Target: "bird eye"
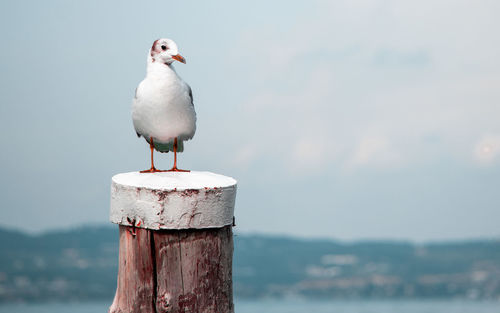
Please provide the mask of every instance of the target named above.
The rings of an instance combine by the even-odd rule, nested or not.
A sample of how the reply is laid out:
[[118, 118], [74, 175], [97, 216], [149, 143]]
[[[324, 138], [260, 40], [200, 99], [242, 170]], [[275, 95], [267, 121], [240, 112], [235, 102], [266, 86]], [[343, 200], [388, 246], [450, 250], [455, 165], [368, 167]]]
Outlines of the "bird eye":
[[161, 49], [165, 51], [166, 49], [167, 51], [167, 46], [163, 45], [162, 44]]

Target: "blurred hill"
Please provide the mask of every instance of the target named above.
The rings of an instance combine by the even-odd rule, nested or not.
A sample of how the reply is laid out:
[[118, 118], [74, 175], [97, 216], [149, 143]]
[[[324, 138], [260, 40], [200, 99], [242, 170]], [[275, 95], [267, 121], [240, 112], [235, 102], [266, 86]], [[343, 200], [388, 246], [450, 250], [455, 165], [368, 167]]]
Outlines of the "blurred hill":
[[[279, 297], [294, 296], [322, 298], [445, 298], [500, 299], [500, 241], [480, 241], [441, 243], [418, 245], [407, 242], [361, 242], [347, 243], [328, 240], [307, 240], [284, 237], [237, 235], [235, 241], [233, 278], [236, 297]], [[55, 301], [112, 299], [116, 287], [118, 248], [118, 230], [116, 226], [101, 227], [84, 227], [74, 230], [56, 231], [34, 236], [11, 230], [0, 229], [0, 302], [23, 301]]]

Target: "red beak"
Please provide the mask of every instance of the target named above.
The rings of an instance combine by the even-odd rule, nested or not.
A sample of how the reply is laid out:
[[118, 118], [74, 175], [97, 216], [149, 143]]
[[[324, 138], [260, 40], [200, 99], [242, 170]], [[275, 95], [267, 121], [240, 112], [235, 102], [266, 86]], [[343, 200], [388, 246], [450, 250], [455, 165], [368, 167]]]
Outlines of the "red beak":
[[172, 58], [180, 62], [185, 64], [186, 62], [184, 58], [185, 57], [183, 57], [179, 54], [172, 56]]

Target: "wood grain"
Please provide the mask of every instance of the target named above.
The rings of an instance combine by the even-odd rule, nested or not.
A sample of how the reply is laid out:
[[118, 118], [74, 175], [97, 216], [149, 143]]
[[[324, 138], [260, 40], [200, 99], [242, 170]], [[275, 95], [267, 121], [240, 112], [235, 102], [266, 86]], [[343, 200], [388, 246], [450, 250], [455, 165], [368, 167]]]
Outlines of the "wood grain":
[[133, 228], [126, 226], [120, 226], [120, 247], [118, 287], [114, 302], [110, 309], [110, 313], [131, 313], [136, 312], [147, 313], [151, 312], [164, 313], [190, 312], [195, 313], [234, 313], [232, 282], [232, 261], [233, 249], [232, 226], [220, 228], [198, 230], [194, 229], [184, 230], [156, 230], [135, 229], [136, 235], [131, 235]]
[[146, 229], [137, 229], [125, 226], [119, 226], [120, 241], [119, 252], [119, 265], [117, 287], [115, 298], [109, 310], [110, 313], [120, 313], [131, 312], [152, 313], [156, 312], [154, 305], [155, 297], [155, 283], [152, 274], [154, 270], [153, 265], [153, 259], [151, 253], [151, 238], [150, 231]]

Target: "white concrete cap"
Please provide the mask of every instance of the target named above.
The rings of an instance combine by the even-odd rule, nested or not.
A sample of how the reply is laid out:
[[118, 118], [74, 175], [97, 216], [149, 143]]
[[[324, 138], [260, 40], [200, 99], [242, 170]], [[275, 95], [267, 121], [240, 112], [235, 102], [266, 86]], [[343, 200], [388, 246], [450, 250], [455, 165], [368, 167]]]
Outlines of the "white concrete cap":
[[123, 225], [152, 229], [179, 229], [224, 227], [233, 223], [234, 208], [237, 185], [237, 181], [233, 178], [208, 172], [193, 172], [178, 172], [144, 173], [134, 172], [118, 174], [112, 177], [110, 218], [111, 222]]

